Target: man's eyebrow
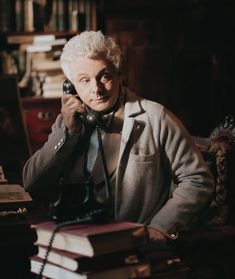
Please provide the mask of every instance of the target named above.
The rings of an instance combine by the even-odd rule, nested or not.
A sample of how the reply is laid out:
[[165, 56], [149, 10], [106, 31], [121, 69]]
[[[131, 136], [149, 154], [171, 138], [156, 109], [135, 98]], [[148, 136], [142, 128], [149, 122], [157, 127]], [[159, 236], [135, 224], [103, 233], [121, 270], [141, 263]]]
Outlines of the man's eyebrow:
[[83, 73], [79, 73], [77, 76], [77, 78], [84, 76], [88, 76], [88, 73], [84, 73], [86, 72]]
[[107, 74], [112, 75], [112, 73], [111, 69], [106, 67], [106, 68], [101, 69], [97, 74], [97, 76], [99, 76], [103, 74], [104, 73], [109, 73]]
[[[111, 70], [107, 67], [103, 68], [95, 75], [98, 76], [99, 76], [105, 72], [111, 73]], [[84, 77], [90, 76], [89, 75], [89, 74], [85, 72], [81, 72], [83, 73], [79, 73], [77, 76], [77, 78]]]

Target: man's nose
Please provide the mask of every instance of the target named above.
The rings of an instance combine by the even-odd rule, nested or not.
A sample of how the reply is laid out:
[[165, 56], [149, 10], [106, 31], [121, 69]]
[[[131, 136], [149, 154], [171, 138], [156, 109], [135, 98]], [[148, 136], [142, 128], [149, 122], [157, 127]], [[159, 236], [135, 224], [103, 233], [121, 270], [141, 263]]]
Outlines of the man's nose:
[[92, 86], [91, 91], [92, 89], [92, 94], [96, 95], [97, 96], [101, 95], [102, 91], [102, 87], [100, 82], [98, 80], [94, 79], [93, 81], [92, 79]]

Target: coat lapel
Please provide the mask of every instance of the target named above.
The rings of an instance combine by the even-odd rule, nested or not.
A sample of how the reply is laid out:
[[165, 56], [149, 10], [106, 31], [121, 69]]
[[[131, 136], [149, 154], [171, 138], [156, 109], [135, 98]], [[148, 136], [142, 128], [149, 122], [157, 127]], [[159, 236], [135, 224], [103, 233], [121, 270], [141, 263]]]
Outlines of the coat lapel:
[[128, 142], [130, 142], [130, 140], [135, 139], [139, 136], [144, 127], [143, 123], [135, 119], [135, 116], [137, 116], [140, 114], [145, 113], [143, 109], [140, 105], [138, 97], [134, 94], [127, 90], [126, 95], [126, 102], [125, 107], [124, 120], [122, 132], [122, 137], [120, 149], [120, 155], [119, 159], [121, 160], [127, 146]]

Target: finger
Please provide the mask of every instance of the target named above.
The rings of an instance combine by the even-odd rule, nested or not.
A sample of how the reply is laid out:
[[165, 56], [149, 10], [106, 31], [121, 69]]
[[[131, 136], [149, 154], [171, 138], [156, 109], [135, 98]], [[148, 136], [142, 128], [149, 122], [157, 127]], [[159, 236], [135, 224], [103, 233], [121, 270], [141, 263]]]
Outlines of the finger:
[[78, 112], [83, 113], [87, 112], [86, 111], [84, 104], [80, 102], [78, 105]]
[[87, 112], [86, 111], [85, 107], [81, 100], [73, 97], [74, 98], [69, 99], [67, 103], [65, 104], [69, 104], [68, 105], [72, 107], [70, 108], [75, 108], [76, 106], [77, 111], [81, 113]]
[[66, 104], [68, 101], [73, 95], [71, 94], [66, 94], [62, 96], [61, 101], [62, 105]]
[[63, 104], [61, 104], [65, 107], [68, 107], [76, 105], [77, 107], [80, 101], [77, 100], [74, 96], [70, 94], [70, 96], [68, 95], [64, 96], [63, 99]]

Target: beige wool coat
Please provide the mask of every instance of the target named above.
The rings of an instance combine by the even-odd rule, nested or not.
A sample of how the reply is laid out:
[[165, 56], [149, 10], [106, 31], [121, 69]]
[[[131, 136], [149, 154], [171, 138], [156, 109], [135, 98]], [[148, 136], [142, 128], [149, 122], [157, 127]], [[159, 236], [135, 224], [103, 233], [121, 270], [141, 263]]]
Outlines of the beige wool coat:
[[[190, 224], [190, 220], [208, 205], [214, 191], [214, 183], [213, 178], [200, 153], [189, 134], [178, 119], [162, 105], [139, 97], [127, 89], [121, 143], [115, 183], [114, 195], [115, 219], [120, 220], [139, 222], [157, 228], [173, 239], [177, 237], [180, 231]], [[23, 183], [27, 190], [34, 196], [48, 196], [56, 192], [56, 188], [60, 177], [65, 167], [74, 155], [73, 149], [80, 144], [82, 134], [69, 134], [64, 127], [61, 114], [59, 115], [52, 127], [52, 132], [44, 146], [33, 155], [24, 166], [23, 175]], [[172, 180], [177, 186], [171, 194]]]

